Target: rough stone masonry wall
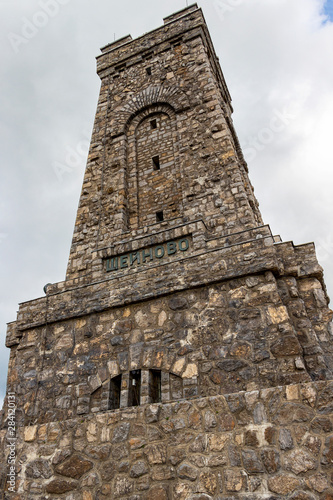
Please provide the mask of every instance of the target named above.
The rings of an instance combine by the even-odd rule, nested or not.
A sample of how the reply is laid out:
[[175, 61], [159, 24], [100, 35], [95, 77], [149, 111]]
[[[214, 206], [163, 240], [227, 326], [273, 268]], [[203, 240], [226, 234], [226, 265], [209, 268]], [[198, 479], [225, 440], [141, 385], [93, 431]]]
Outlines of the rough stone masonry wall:
[[[333, 500], [333, 381], [292, 385], [255, 391], [181, 401], [168, 404], [157, 404], [103, 413], [19, 429], [18, 452], [18, 486], [16, 494], [4, 494], [12, 500], [40, 499], [93, 500], [113, 499], [142, 500], [227, 500], [246, 499]], [[0, 433], [2, 450], [6, 437], [6, 430]]]
[[[327, 306], [327, 299], [318, 280], [314, 278], [299, 280], [292, 278], [277, 281], [272, 272], [267, 272], [194, 289], [98, 313], [26, 330], [17, 345], [12, 347], [8, 379], [8, 392], [15, 392], [18, 400], [17, 419], [21, 426], [32, 422], [45, 423], [109, 409], [110, 379], [122, 373], [122, 406], [127, 406], [129, 371], [140, 369], [147, 379], [149, 370], [162, 370], [162, 401], [197, 396], [207, 396], [329, 378], [330, 374], [325, 358], [326, 344], [320, 345], [316, 334], [329, 336], [328, 326], [331, 313]], [[286, 289], [281, 295], [281, 281], [290, 283], [289, 301]], [[149, 403], [147, 388], [142, 393], [141, 403]], [[311, 323], [307, 310], [322, 321]], [[176, 392], [172, 386], [175, 380], [179, 386]]]
[[[239, 146], [232, 126], [230, 101], [201, 10], [197, 9], [138, 39], [106, 49], [98, 59], [98, 72], [102, 82], [85, 177], [77, 216], [67, 274], [67, 280], [92, 274], [91, 252], [111, 245], [128, 235], [129, 231], [156, 223], [156, 211], [163, 211], [165, 222], [181, 216], [184, 221], [192, 221], [203, 215], [206, 224], [220, 236], [261, 225], [262, 221], [244, 163], [239, 157]], [[161, 105], [170, 118], [170, 127], [159, 137], [158, 132], [138, 124], [136, 119], [150, 116], [153, 120], [155, 112], [161, 112]], [[149, 171], [147, 164], [156, 153], [161, 156], [161, 171]], [[152, 151], [150, 159], [147, 155], [148, 150]]]

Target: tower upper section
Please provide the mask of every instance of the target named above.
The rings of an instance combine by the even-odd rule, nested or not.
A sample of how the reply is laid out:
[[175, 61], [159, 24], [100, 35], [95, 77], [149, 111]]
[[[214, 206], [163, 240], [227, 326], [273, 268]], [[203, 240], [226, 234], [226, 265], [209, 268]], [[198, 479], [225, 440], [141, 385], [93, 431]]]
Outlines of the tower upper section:
[[262, 221], [231, 118], [232, 109], [230, 96], [201, 10], [195, 4], [164, 19], [163, 26], [134, 40], [128, 36], [106, 46], [97, 60], [97, 70], [101, 80], [101, 88], [84, 182], [74, 232], [66, 280], [86, 277], [88, 281], [97, 276], [100, 252], [112, 255], [117, 244], [135, 240], [200, 220], [210, 236], [224, 236], [260, 226]]

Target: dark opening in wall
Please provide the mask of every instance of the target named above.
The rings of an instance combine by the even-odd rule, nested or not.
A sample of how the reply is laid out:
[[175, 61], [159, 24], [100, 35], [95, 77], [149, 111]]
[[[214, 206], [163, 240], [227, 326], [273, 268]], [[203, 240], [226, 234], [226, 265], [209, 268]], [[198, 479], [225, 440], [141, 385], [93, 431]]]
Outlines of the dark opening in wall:
[[115, 67], [115, 71], [121, 72], [125, 70], [126, 68], [126, 64], [124, 63], [125, 64], [121, 64]]
[[147, 67], [146, 70], [147, 75], [150, 76], [151, 74], [151, 67]]
[[129, 381], [128, 402], [128, 406], [136, 406], [140, 405], [140, 401], [141, 381], [141, 370], [134, 370], [130, 372], [129, 377]]
[[158, 211], [160, 212], [156, 212], [156, 222], [162, 222], [164, 220], [164, 216], [163, 211]]
[[150, 370], [149, 373], [149, 394], [150, 402], [152, 403], [156, 403], [161, 402], [161, 371], [159, 370]]
[[112, 410], [120, 408], [120, 404], [121, 386], [122, 375], [119, 375], [111, 379], [110, 384], [110, 394], [109, 405], [109, 409]]
[[156, 129], [157, 127], [157, 120], [155, 119], [151, 120], [150, 123], [151, 129]]
[[154, 156], [152, 159], [153, 166], [154, 170], [160, 170], [160, 163], [159, 156]]

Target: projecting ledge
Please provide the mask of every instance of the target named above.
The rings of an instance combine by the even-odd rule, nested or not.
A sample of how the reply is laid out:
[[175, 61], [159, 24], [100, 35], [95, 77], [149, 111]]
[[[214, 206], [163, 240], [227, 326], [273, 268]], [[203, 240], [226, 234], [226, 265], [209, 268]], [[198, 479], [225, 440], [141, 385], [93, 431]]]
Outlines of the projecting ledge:
[[127, 43], [132, 41], [132, 37], [129, 33], [129, 35], [125, 36], [110, 43], [100, 49], [102, 53], [103, 54], [119, 47]]

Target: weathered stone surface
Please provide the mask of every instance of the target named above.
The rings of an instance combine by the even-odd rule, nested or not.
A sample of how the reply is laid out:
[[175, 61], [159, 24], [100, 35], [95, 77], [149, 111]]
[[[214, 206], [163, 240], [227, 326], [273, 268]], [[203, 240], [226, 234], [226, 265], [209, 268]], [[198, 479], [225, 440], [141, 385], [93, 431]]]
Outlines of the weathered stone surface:
[[280, 458], [279, 453], [275, 450], [270, 449], [266, 449], [261, 452], [261, 458], [265, 468], [269, 474], [272, 474], [277, 472], [280, 468]]
[[180, 310], [188, 308], [188, 305], [187, 300], [182, 297], [178, 296], [174, 296], [176, 297], [172, 297], [169, 301], [169, 305], [170, 309], [175, 310]]
[[293, 447], [293, 441], [292, 436], [290, 430], [283, 428], [281, 428], [279, 434], [279, 444], [281, 449], [284, 450], [292, 449]]
[[286, 403], [281, 407], [273, 418], [273, 421], [282, 424], [289, 424], [293, 422], [304, 422], [308, 420], [313, 418], [314, 414], [312, 410], [306, 406], [298, 404], [292, 403]]
[[133, 464], [130, 470], [130, 477], [135, 478], [142, 476], [148, 473], [149, 470], [145, 462], [141, 461], [137, 462], [138, 463]]
[[216, 474], [215, 473], [206, 471], [206, 472], [201, 473], [199, 479], [199, 485], [202, 485], [203, 487], [208, 493], [213, 494], [216, 492], [218, 483]]
[[55, 479], [51, 481], [46, 485], [46, 491], [47, 493], [56, 494], [61, 494], [77, 489], [77, 482], [60, 479]]
[[317, 417], [312, 421], [311, 426], [311, 431], [315, 433], [319, 433], [323, 432], [327, 433], [332, 432], [333, 428], [333, 424], [331, 420], [329, 418], [325, 417]]
[[167, 466], [156, 466], [153, 468], [153, 472], [151, 476], [151, 479], [155, 481], [167, 481], [175, 478], [176, 476], [175, 470], [173, 467]]
[[110, 455], [111, 447], [111, 445], [107, 444], [103, 444], [105, 445], [93, 446], [91, 445], [87, 447], [85, 451], [88, 456], [94, 459], [102, 460], [106, 460]]
[[159, 416], [161, 408], [159, 405], [150, 405], [145, 409], [146, 421], [146, 422], [150, 424], [151, 423], [156, 422], [159, 420]]
[[291, 495], [290, 500], [315, 500], [315, 496], [307, 492], [301, 491], [297, 491]]
[[303, 473], [315, 469], [316, 465], [316, 461], [311, 454], [304, 450], [299, 449], [289, 453], [289, 454], [285, 456], [285, 469], [290, 470], [296, 474]]
[[302, 352], [301, 347], [296, 337], [292, 336], [286, 336], [273, 344], [270, 349], [273, 355], [277, 357], [291, 356], [300, 354]]
[[242, 453], [243, 462], [245, 470], [249, 473], [257, 473], [264, 472], [264, 468], [262, 464], [260, 459], [257, 454], [254, 450], [243, 450]]
[[111, 340], [111, 345], [114, 346], [118, 346], [123, 345], [124, 341], [123, 337], [118, 335], [118, 336], [113, 337]]
[[81, 456], [77, 455], [74, 455], [55, 467], [57, 473], [70, 478], [78, 479], [87, 472], [93, 467], [93, 463], [91, 461], [87, 460]]
[[57, 465], [64, 461], [65, 459], [69, 457], [72, 453], [70, 449], [66, 449], [62, 450], [59, 450], [57, 451], [52, 459], [52, 463], [53, 465]]
[[325, 465], [329, 465], [333, 464], [333, 436], [326, 438], [325, 443], [325, 447], [323, 453], [323, 457], [321, 461], [321, 463]]
[[117, 476], [114, 481], [114, 497], [118, 497], [130, 494], [133, 490], [133, 481], [130, 480], [126, 477]]
[[171, 464], [173, 465], [177, 465], [185, 459], [187, 455], [186, 449], [175, 449], [174, 451], [173, 449], [169, 459]]
[[237, 492], [241, 491], [244, 485], [244, 479], [245, 477], [242, 471], [230, 469], [231, 470], [225, 470], [225, 480], [226, 488], [228, 492]]
[[298, 479], [292, 476], [285, 474], [281, 474], [273, 477], [268, 480], [268, 484], [269, 490], [280, 495], [286, 495], [292, 493], [296, 489], [300, 487], [301, 483]]
[[191, 481], [195, 481], [197, 478], [198, 474], [197, 469], [192, 466], [188, 464], [182, 464], [182, 465], [178, 467], [177, 472], [178, 476], [182, 479], [186, 479]]
[[204, 423], [206, 431], [208, 431], [216, 427], [217, 425], [217, 421], [216, 417], [212, 411], [206, 411], [204, 414]]
[[144, 452], [147, 457], [148, 461], [151, 465], [156, 464], [162, 464], [166, 463], [167, 456], [167, 452], [166, 445], [162, 444], [159, 444], [155, 445], [149, 445], [144, 451]]
[[321, 440], [317, 437], [308, 435], [304, 440], [304, 447], [305, 447], [316, 457], [319, 455], [321, 447]]
[[309, 488], [310, 489], [320, 493], [323, 493], [330, 486], [326, 476], [324, 474], [318, 473], [311, 476], [310, 476], [306, 479], [306, 483]]
[[194, 409], [191, 409], [188, 414], [188, 423], [191, 429], [199, 429], [201, 426], [201, 416], [200, 412]]
[[246, 446], [251, 446], [255, 447], [259, 446], [259, 440], [258, 442], [257, 432], [252, 430], [246, 431], [244, 441], [244, 442]]
[[243, 361], [231, 360], [223, 360], [225, 361], [220, 361], [216, 364], [218, 368], [226, 372], [231, 372], [242, 369], [248, 365], [244, 362]]
[[158, 485], [159, 486], [154, 486], [150, 488], [148, 493], [147, 494], [146, 499], [149, 500], [169, 500], [169, 496], [166, 487]]
[[31, 442], [35, 440], [37, 433], [37, 426], [29, 426], [31, 427], [26, 427], [24, 433], [24, 440], [27, 442]]
[[333, 384], [332, 382], [319, 394], [318, 399], [318, 408], [320, 412], [320, 413], [324, 414], [333, 413]]
[[127, 440], [129, 432], [130, 426], [130, 424], [128, 423], [123, 423], [121, 424], [120, 424], [115, 428], [113, 437], [112, 441], [115, 443], [123, 442], [123, 441]]
[[217, 452], [221, 451], [225, 448], [226, 444], [230, 438], [228, 434], [217, 434], [219, 433], [209, 436], [209, 450], [212, 452]]
[[213, 497], [212, 496], [205, 493], [198, 493], [200, 494], [195, 494], [190, 496], [189, 499], [190, 500], [212, 500]]
[[183, 378], [192, 378], [198, 376], [198, 370], [196, 365], [192, 363], [193, 364], [188, 364], [185, 371], [183, 373]]
[[100, 466], [100, 471], [101, 477], [103, 481], [110, 481], [114, 478], [116, 471], [116, 464], [113, 462], [108, 461], [108, 462], [102, 464], [101, 468]]
[[26, 469], [26, 473], [27, 477], [32, 478], [42, 478], [47, 479], [51, 477], [53, 473], [52, 469], [48, 461], [43, 459], [38, 459], [28, 463]]
[[207, 465], [210, 467], [218, 467], [222, 465], [226, 465], [228, 462], [227, 454], [225, 453], [221, 453], [217, 455], [214, 454], [208, 458]]
[[264, 405], [261, 403], [257, 403], [254, 409], [253, 414], [254, 423], [256, 424], [260, 424], [268, 421], [267, 416]]
[[93, 375], [88, 378], [88, 381], [91, 388], [91, 392], [93, 392], [97, 390], [97, 389], [101, 387], [102, 383], [101, 379], [100, 379], [99, 375]]
[[205, 451], [206, 447], [206, 437], [203, 435], [198, 435], [194, 440], [189, 449], [191, 451], [197, 453], [201, 453]]

